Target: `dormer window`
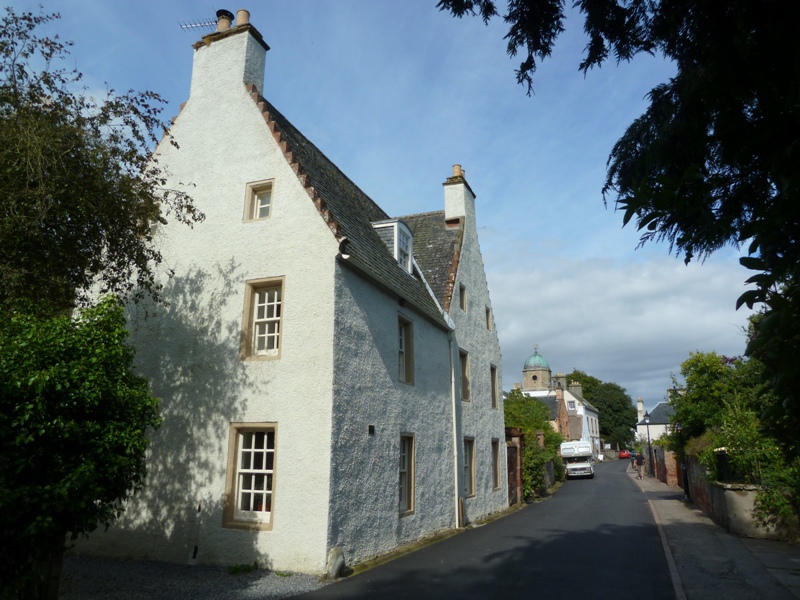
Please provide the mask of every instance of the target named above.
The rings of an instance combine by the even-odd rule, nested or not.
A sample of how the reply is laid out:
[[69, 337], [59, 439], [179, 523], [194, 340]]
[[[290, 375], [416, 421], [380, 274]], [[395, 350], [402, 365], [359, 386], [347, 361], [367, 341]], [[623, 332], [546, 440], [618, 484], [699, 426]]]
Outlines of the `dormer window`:
[[398, 263], [407, 273], [412, 274], [413, 238], [409, 228], [402, 221], [396, 220], [376, 222], [372, 224], [373, 226], [385, 244], [387, 248]]

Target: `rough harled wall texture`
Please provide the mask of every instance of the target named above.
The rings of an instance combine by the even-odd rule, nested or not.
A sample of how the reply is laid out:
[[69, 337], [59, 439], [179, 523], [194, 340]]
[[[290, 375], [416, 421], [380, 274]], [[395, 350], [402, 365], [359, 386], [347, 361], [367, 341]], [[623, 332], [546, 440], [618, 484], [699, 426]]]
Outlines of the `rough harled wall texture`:
[[[158, 230], [158, 242], [165, 257], [164, 266], [176, 271], [163, 292], [170, 306], [156, 308], [156, 318], [132, 311], [131, 325], [142, 373], [151, 380], [154, 392], [162, 398], [163, 426], [154, 436], [146, 487], [129, 506], [124, 519], [106, 535], [96, 535], [81, 551], [180, 562], [194, 561], [211, 564], [259, 563], [277, 569], [323, 573], [326, 561], [330, 466], [336, 240], [291, 170], [241, 79], [244, 68], [232, 80], [220, 65], [247, 59], [242, 55], [245, 36], [239, 34], [197, 49], [197, 62], [218, 67], [195, 70], [191, 97], [171, 130], [181, 149], [161, 144], [158, 159], [171, 173], [168, 185], [190, 192], [207, 219], [191, 228], [173, 224]], [[252, 532], [222, 527], [230, 422], [276, 422], [277, 436], [272, 530]], [[280, 359], [264, 361], [242, 360], [239, 355], [246, 280], [283, 276], [285, 285]], [[273, 179], [272, 216], [263, 221], [243, 222], [246, 183]]]
[[[450, 306], [449, 313], [455, 324], [454, 364], [459, 365], [459, 348], [468, 352], [471, 390], [469, 402], [461, 401], [458, 372], [456, 378], [458, 446], [459, 452], [458, 476], [463, 479], [463, 437], [474, 437], [476, 479], [474, 496], [465, 498], [465, 513], [468, 521], [501, 510], [508, 505], [506, 459], [502, 394], [502, 371], [500, 347], [494, 323], [487, 329], [486, 308], [492, 309], [478, 238], [473, 195], [465, 182], [448, 183], [444, 187], [446, 209], [448, 218], [463, 216], [463, 239], [454, 289], [458, 290], [460, 284], [465, 286], [467, 297], [467, 310], [463, 311], [459, 305], [457, 291]], [[494, 489], [492, 480], [492, 440], [500, 440], [500, 488]], [[497, 367], [498, 408], [492, 408], [490, 366]], [[464, 215], [449, 212], [463, 207]], [[459, 491], [463, 496], [464, 484], [460, 479]]]
[[[448, 337], [446, 332], [407, 308], [346, 267], [341, 267], [336, 278], [336, 317], [334, 367], [334, 400], [329, 544], [342, 548], [348, 565], [389, 551], [397, 546], [455, 525]], [[400, 515], [398, 504], [398, 476], [400, 434], [413, 434], [415, 448], [414, 475], [415, 493], [413, 514]], [[398, 382], [398, 319], [401, 315], [413, 323], [414, 385]]]

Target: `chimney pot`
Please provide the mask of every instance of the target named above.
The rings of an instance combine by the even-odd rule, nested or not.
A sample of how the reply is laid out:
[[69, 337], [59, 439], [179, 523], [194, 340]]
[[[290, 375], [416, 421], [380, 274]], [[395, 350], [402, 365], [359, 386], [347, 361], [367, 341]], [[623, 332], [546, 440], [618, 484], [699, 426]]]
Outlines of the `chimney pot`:
[[463, 172], [460, 164], [454, 164], [453, 167], [453, 177], [456, 177], [463, 176]]
[[221, 9], [215, 12], [218, 19], [217, 27], [217, 31], [225, 31], [230, 29], [234, 16], [229, 10]]
[[248, 10], [244, 9], [238, 9], [236, 16], [236, 26], [245, 25], [249, 23], [250, 14]]

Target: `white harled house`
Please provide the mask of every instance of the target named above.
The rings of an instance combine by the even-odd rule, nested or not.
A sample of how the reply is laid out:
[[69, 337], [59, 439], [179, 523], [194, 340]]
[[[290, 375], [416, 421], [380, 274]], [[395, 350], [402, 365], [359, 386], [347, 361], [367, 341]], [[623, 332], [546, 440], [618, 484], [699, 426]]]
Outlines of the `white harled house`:
[[193, 227], [164, 225], [155, 230], [166, 267], [176, 275], [164, 279], [166, 306], [130, 308], [130, 323], [140, 369], [162, 400], [163, 427], [154, 433], [146, 485], [108, 532], [93, 534], [77, 551], [113, 556], [224, 565], [258, 562], [268, 568], [324, 573], [332, 550], [340, 548], [348, 565], [390, 551], [395, 547], [503, 509], [508, 504], [500, 352], [477, 235], [473, 193], [458, 164], [444, 183], [444, 211], [391, 218], [262, 96], [267, 45], [244, 10], [235, 17], [223, 10], [218, 29], [195, 44], [190, 96], [170, 130], [180, 149], [163, 142], [154, 155], [169, 172], [168, 187], [187, 191], [207, 218]]

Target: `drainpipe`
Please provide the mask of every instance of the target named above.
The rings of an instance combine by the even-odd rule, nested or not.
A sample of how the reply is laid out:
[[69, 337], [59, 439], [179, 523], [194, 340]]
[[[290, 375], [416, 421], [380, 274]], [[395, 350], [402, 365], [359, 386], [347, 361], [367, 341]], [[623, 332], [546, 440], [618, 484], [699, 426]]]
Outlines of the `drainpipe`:
[[455, 380], [455, 366], [453, 356], [453, 329], [448, 334], [449, 348], [450, 352], [451, 396], [452, 419], [453, 437], [453, 454], [454, 476], [454, 507], [455, 523], [458, 528], [461, 524], [459, 518], [459, 505], [458, 450], [458, 437]]

